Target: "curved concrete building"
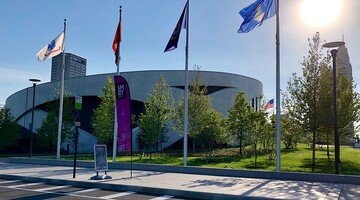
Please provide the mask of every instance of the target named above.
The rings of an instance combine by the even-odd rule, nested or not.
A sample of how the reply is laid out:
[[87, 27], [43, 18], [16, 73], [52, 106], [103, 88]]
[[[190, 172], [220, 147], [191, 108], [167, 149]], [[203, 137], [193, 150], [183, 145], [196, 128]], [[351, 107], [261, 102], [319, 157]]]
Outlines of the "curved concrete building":
[[[212, 99], [212, 104], [215, 109], [221, 113], [223, 117], [227, 116], [229, 108], [232, 106], [234, 97], [239, 91], [243, 91], [247, 93], [249, 99], [257, 97], [263, 94], [263, 87], [261, 82], [252, 78], [240, 75], [228, 73], [204, 71], [199, 72], [204, 85], [208, 86], [208, 94]], [[173, 96], [176, 102], [183, 94], [184, 88], [184, 70], [155, 70], [153, 71], [144, 71], [124, 72], [120, 74], [128, 81], [131, 94], [131, 105], [132, 113], [137, 115], [143, 111], [145, 102], [149, 92], [155, 83], [159, 81], [160, 75], [163, 75], [167, 83], [172, 89]], [[113, 77], [115, 73], [111, 74], [103, 74], [74, 78], [65, 80], [65, 90], [69, 92], [71, 97], [76, 96], [82, 96], [83, 106], [81, 113], [81, 133], [86, 134], [91, 137], [92, 128], [90, 123], [94, 108], [97, 108], [100, 102], [98, 96], [102, 96], [102, 90], [107, 82], [107, 77]], [[6, 106], [9, 108], [17, 123], [28, 129], [31, 121], [32, 97], [33, 91], [33, 87], [28, 87], [11, 95], [6, 101]], [[46, 113], [43, 108], [46, 104], [54, 99], [54, 90], [60, 87], [60, 81], [43, 83], [36, 86], [35, 105], [34, 130], [40, 127], [42, 121], [45, 117]], [[193, 79], [195, 72], [189, 70], [189, 80]]]

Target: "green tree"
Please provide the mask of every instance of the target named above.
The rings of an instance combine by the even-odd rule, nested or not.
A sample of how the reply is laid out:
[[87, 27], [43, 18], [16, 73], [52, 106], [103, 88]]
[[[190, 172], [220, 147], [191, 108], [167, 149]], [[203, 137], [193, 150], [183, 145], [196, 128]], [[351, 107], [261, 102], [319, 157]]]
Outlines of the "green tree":
[[249, 113], [248, 118], [250, 122], [250, 128], [248, 136], [248, 140], [252, 148], [254, 155], [254, 166], [256, 169], [257, 165], [258, 149], [258, 145], [260, 142], [260, 140], [264, 134], [267, 128], [266, 123], [265, 113], [261, 112], [258, 112], [253, 109], [251, 109]]
[[14, 119], [10, 112], [10, 111], [11, 110], [6, 107], [0, 109], [0, 152], [5, 149], [16, 145], [17, 144], [19, 127], [15, 121], [14, 123]]
[[221, 114], [214, 109], [210, 107], [208, 111], [204, 113], [203, 120], [203, 126], [198, 135], [197, 138], [203, 150], [203, 151], [207, 152], [206, 155], [206, 163], [208, 163], [210, 159], [213, 155], [212, 152], [216, 144], [226, 144], [228, 141], [228, 136], [225, 132], [223, 126], [223, 119], [221, 118]]
[[333, 87], [332, 69], [328, 66], [322, 66], [321, 71], [320, 83], [319, 106], [318, 114], [319, 124], [320, 125], [319, 130], [319, 135], [318, 142], [322, 144], [326, 144], [327, 148], [327, 154], [328, 158], [330, 158], [330, 154], [329, 145], [334, 141], [333, 138], [333, 124], [333, 104], [332, 85]]
[[[276, 123], [275, 125], [276, 118], [275, 114], [270, 114], [266, 112], [262, 109], [261, 111], [265, 113], [265, 117], [266, 123], [265, 122], [263, 129], [262, 127], [262, 132], [260, 140], [260, 142], [263, 147], [263, 149], [264, 153], [268, 154], [269, 161], [275, 159], [276, 137]], [[260, 100], [261, 104], [260, 108], [265, 108], [265, 102]]]
[[[337, 74], [337, 81], [338, 85], [337, 90], [337, 99], [338, 113], [337, 120], [340, 143], [346, 144], [350, 144], [350, 139], [354, 137], [355, 130], [354, 122], [359, 121], [360, 111], [360, 98], [359, 93], [355, 92], [356, 86], [353, 82], [353, 80], [345, 76], [340, 69]], [[341, 157], [341, 153], [339, 155], [339, 160]], [[338, 152], [340, 153], [340, 147]]]
[[[195, 65], [195, 75], [194, 80], [190, 82], [189, 86], [188, 103], [188, 135], [193, 141], [193, 154], [195, 151], [195, 140], [203, 144], [205, 139], [204, 132], [205, 129], [217, 129], [220, 127], [216, 127], [221, 123], [212, 123], [211, 118], [211, 113], [217, 117], [221, 114], [215, 114], [217, 111], [214, 110], [211, 105], [211, 100], [209, 96], [206, 96], [207, 90], [207, 86], [203, 86], [202, 81], [200, 77], [200, 67]], [[176, 108], [174, 116], [174, 130], [183, 133], [184, 121], [184, 98], [182, 97], [179, 101]], [[215, 130], [211, 130], [211, 133], [217, 132]]]
[[[148, 152], [153, 149], [158, 150], [158, 146], [167, 140], [166, 136], [167, 128], [166, 128], [170, 121], [174, 110], [174, 102], [172, 96], [171, 88], [167, 84], [165, 78], [161, 74], [159, 81], [154, 85], [152, 89], [149, 93], [145, 105], [145, 113], [141, 113], [139, 119], [136, 123], [139, 125], [140, 131], [139, 135], [140, 141], [143, 145], [139, 145], [146, 148]], [[150, 153], [150, 160], [151, 158], [151, 151]]]
[[[55, 150], [57, 147], [58, 129], [58, 125], [59, 119], [58, 121], [59, 109], [59, 101], [60, 93], [58, 87], [54, 91], [54, 100], [48, 104], [48, 113], [46, 117], [42, 122], [42, 124], [40, 128], [36, 130], [38, 141], [37, 146], [51, 151]], [[70, 97], [70, 93], [64, 90], [64, 95], [62, 119], [61, 140], [63, 142], [68, 142], [73, 143], [74, 128], [74, 118], [73, 113], [74, 103], [74, 99]]]
[[337, 98], [338, 108], [338, 125], [340, 140], [344, 143], [349, 143], [349, 139], [354, 137], [354, 122], [359, 120], [360, 112], [360, 98], [359, 93], [356, 92], [356, 86], [353, 82], [353, 80], [345, 76], [340, 69], [337, 74], [337, 79], [338, 87], [337, 92], [338, 100]]
[[105, 144], [109, 147], [113, 146], [114, 125], [115, 107], [115, 88], [113, 80], [110, 76], [107, 79], [107, 83], [102, 90], [102, 96], [99, 97], [101, 101], [99, 107], [94, 110], [94, 114], [92, 120], [92, 125], [94, 133], [94, 135], [98, 137], [98, 142], [101, 144]]
[[281, 117], [281, 139], [284, 144], [286, 149], [289, 149], [296, 148], [297, 145], [300, 140], [300, 125], [297, 120], [296, 120], [292, 118], [288, 115], [287, 114], [283, 114]]
[[234, 98], [234, 102], [229, 111], [229, 115], [227, 119], [227, 128], [230, 133], [234, 136], [235, 136], [238, 141], [240, 146], [239, 149], [239, 154], [242, 155], [243, 149], [243, 145], [245, 138], [245, 133], [249, 132], [249, 131], [251, 127], [251, 121], [250, 117], [251, 113], [254, 110], [249, 106], [249, 101], [244, 92], [238, 92]]
[[[58, 132], [58, 119], [57, 121], [58, 115], [53, 111], [52, 111], [47, 114], [46, 118], [42, 121], [42, 125], [41, 126], [37, 131], [38, 141], [38, 145], [42, 145], [40, 146], [51, 151], [56, 149], [57, 144]], [[62, 141], [64, 140], [63, 131], [62, 133]]]
[[320, 80], [321, 70], [322, 66], [328, 66], [330, 61], [329, 57], [325, 56], [321, 53], [323, 41], [321, 41], [319, 33], [317, 33], [310, 39], [308, 39], [309, 43], [309, 52], [308, 56], [304, 58], [301, 64], [303, 66], [302, 71], [302, 76], [300, 77], [294, 73], [292, 78], [288, 81], [288, 85], [287, 90], [289, 94], [285, 96], [285, 103], [286, 111], [288, 111], [291, 118], [293, 118], [298, 121], [302, 126], [302, 130], [306, 133], [312, 133], [312, 166], [315, 166], [315, 153], [316, 135], [320, 128], [319, 120], [317, 115], [319, 110], [320, 100]]

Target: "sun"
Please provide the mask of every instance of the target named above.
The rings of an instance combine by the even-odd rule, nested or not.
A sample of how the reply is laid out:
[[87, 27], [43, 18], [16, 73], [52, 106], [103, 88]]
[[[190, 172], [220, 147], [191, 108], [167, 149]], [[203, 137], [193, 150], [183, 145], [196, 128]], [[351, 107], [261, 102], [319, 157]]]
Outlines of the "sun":
[[328, 25], [334, 21], [339, 16], [341, 8], [341, 0], [303, 0], [302, 4], [300, 8], [301, 18], [303, 22], [310, 26], [315, 27], [322, 27]]

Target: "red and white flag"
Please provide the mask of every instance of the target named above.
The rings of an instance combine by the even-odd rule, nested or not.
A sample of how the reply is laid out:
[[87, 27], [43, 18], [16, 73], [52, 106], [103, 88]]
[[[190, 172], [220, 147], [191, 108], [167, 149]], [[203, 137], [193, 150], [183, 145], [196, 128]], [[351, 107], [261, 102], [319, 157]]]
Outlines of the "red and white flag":
[[63, 51], [65, 43], [64, 42], [64, 32], [63, 32], [59, 35], [53, 40], [48, 44], [38, 51], [36, 55], [38, 61], [43, 61], [49, 58], [51, 58], [55, 56], [60, 54]]

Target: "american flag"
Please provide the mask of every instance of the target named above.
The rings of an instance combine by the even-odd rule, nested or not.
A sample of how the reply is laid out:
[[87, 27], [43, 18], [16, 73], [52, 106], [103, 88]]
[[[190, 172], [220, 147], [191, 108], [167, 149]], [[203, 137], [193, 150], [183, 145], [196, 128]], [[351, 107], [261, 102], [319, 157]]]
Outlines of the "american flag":
[[272, 108], [274, 108], [274, 99], [272, 99], [268, 101], [265, 107], [265, 110]]

